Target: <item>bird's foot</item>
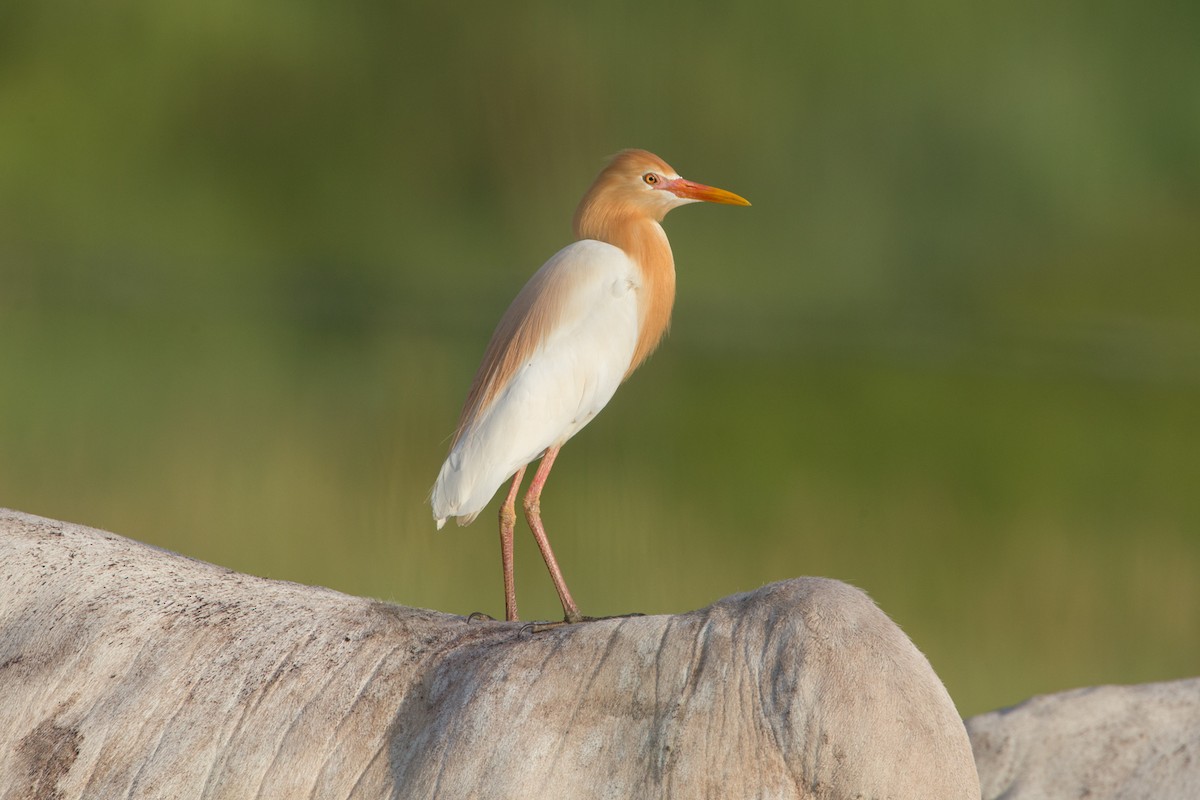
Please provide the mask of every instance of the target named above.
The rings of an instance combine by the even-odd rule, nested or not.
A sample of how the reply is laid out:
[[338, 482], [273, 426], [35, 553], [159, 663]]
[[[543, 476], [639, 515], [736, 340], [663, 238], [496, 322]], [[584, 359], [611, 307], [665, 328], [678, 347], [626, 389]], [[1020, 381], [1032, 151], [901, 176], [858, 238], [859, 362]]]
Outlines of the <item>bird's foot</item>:
[[473, 612], [466, 617], [466, 622], [469, 624], [473, 622], [484, 621], [497, 622], [496, 618], [483, 612]]
[[575, 620], [569, 617], [559, 621], [537, 621], [528, 623], [522, 627], [521, 633], [539, 633], [569, 625], [590, 622], [646, 616], [640, 612], [596, 617], [579, 615]]

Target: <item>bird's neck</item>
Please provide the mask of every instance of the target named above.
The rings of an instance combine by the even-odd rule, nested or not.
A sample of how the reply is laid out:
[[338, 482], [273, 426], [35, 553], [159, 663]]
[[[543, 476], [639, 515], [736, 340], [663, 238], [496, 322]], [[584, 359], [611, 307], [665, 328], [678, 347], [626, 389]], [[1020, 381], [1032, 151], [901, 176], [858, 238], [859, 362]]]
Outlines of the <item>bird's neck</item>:
[[628, 215], [612, 214], [601, 216], [590, 216], [585, 213], [576, 218], [576, 235], [580, 238], [596, 239], [617, 246], [627, 254], [641, 272], [642, 285], [638, 293], [639, 315], [639, 334], [633, 358], [626, 373], [626, 378], [653, 352], [668, 331], [675, 294], [675, 273], [673, 255], [666, 235], [659, 222], [643, 215]]

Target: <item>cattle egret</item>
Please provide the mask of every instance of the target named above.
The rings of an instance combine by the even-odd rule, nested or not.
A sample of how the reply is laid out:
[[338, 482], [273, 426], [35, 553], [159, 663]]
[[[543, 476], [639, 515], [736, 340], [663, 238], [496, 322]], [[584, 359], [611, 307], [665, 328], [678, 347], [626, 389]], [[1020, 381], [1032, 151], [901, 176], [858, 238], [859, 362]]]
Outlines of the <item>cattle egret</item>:
[[542, 457], [523, 502], [527, 520], [549, 571], [569, 624], [585, 620], [570, 594], [546, 536], [540, 513], [540, 495], [561, 447], [606, 405], [622, 382], [651, 354], [668, 329], [675, 291], [675, 270], [671, 249], [660, 222], [675, 207], [699, 201], [746, 206], [749, 202], [734, 193], [686, 180], [660, 158], [644, 150], [629, 149], [614, 155], [587, 191], [574, 214], [575, 241], [550, 258], [523, 287], [496, 327], [469, 391], [448, 456], [440, 470], [430, 500], [438, 529], [452, 516], [463, 526], [472, 522], [507, 478], [514, 478], [499, 512], [506, 620], [518, 620], [513, 569], [514, 504], [528, 463]]

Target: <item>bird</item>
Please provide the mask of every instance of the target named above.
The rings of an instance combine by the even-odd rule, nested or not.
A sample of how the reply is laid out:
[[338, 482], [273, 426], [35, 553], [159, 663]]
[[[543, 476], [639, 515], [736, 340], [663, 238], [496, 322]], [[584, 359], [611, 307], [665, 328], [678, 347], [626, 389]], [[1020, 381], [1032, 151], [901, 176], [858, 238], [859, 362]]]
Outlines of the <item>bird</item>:
[[676, 279], [673, 255], [661, 221], [671, 209], [699, 201], [749, 207], [748, 201], [735, 193], [684, 179], [661, 158], [643, 149], [627, 149], [612, 155], [581, 199], [572, 220], [576, 240], [553, 255], [524, 285], [498, 323], [471, 384], [450, 447], [429, 497], [438, 530], [452, 517], [461, 525], [471, 524], [505, 482], [513, 478], [499, 512], [506, 621], [518, 620], [513, 563], [513, 541], [516, 519], [515, 502], [528, 465], [541, 459], [523, 500], [527, 520], [556, 589], [568, 624], [584, 621], [551, 548], [541, 517], [540, 496], [562, 446], [601, 412], [622, 383], [647, 359], [667, 333], [674, 302]]

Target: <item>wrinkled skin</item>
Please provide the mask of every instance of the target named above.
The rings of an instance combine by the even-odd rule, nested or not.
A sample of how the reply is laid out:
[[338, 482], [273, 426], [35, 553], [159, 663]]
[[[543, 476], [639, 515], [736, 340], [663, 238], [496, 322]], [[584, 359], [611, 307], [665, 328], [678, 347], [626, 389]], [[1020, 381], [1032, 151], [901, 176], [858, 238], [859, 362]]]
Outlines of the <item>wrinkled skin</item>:
[[243, 575], [96, 530], [0, 510], [0, 761], [0, 798], [529, 798], [656, 797], [677, 798], [979, 798], [969, 741], [953, 704], [925, 658], [865, 594], [838, 581], [810, 578], [781, 582], [686, 614], [597, 621], [532, 634], [517, 623], [482, 622]]

